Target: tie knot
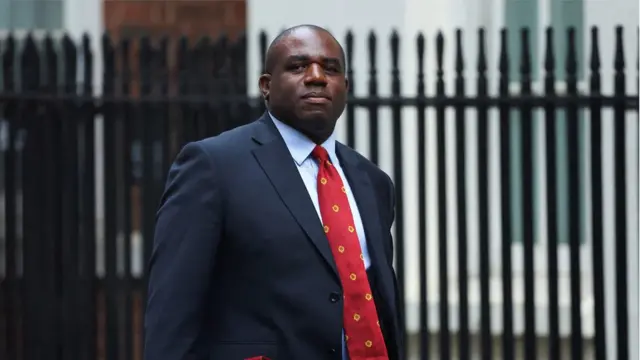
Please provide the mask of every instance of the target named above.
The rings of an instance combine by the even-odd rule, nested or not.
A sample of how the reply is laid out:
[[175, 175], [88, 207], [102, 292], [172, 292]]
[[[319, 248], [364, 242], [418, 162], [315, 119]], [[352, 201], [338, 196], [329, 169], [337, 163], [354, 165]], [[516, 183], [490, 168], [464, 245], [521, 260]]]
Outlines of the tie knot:
[[322, 146], [316, 145], [312, 152], [312, 154], [320, 163], [325, 162], [329, 160], [329, 156], [327, 151]]

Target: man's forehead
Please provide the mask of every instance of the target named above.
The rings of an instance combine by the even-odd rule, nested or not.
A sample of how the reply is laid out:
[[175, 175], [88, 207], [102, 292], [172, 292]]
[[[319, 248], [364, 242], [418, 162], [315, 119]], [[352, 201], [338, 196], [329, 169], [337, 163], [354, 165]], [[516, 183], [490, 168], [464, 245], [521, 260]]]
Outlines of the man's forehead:
[[281, 54], [287, 56], [311, 56], [340, 57], [340, 46], [331, 35], [323, 31], [307, 28], [300, 28], [293, 31], [282, 39], [279, 45]]

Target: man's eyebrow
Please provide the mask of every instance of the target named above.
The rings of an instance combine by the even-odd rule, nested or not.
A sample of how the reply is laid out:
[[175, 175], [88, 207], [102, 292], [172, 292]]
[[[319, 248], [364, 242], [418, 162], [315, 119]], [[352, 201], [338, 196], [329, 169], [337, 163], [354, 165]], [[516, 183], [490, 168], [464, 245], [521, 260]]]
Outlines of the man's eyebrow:
[[292, 55], [287, 57], [286, 61], [289, 62], [301, 61], [305, 61], [309, 60], [310, 57], [305, 55]]
[[329, 63], [336, 63], [340, 65], [341, 65], [342, 62], [341, 61], [339, 58], [329, 57], [331, 58], [326, 58], [325, 57], [324, 62]]
[[[287, 57], [286, 61], [288, 62], [303, 61], [308, 61], [310, 58], [310, 56], [304, 55], [292, 55]], [[343, 64], [339, 58], [331, 57], [326, 57], [328, 58], [323, 58], [322, 61], [324, 63], [333, 63], [341, 65]]]

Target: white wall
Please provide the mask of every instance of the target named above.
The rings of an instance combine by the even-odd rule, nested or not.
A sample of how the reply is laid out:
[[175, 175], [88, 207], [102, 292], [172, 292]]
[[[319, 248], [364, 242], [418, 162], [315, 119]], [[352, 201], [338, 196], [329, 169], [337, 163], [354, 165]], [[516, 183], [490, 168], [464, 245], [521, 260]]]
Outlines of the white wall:
[[77, 41], [81, 41], [81, 37], [86, 33], [90, 36], [92, 46], [94, 67], [93, 75], [94, 89], [101, 89], [102, 76], [101, 75], [102, 71], [101, 42], [101, 38], [104, 30], [103, 13], [103, 5], [101, 0], [64, 0], [63, 18], [64, 30]]
[[[491, 92], [497, 91], [495, 72], [497, 67], [498, 32], [504, 21], [502, 0], [386, 0], [325, 1], [321, 6], [310, 0], [248, 0], [249, 68], [249, 85], [254, 95], [258, 94], [257, 79], [260, 68], [257, 38], [260, 30], [266, 30], [271, 39], [284, 27], [304, 23], [311, 23], [327, 27], [342, 43], [347, 29], [354, 30], [356, 39], [354, 59], [356, 95], [366, 95], [368, 75], [366, 37], [371, 29], [379, 36], [378, 59], [379, 90], [382, 96], [390, 94], [390, 67], [389, 38], [392, 29], [397, 29], [401, 37], [401, 75], [403, 94], [415, 95], [417, 70], [415, 36], [422, 30], [427, 38], [426, 80], [428, 93], [435, 93], [435, 35], [438, 30], [444, 30], [447, 92], [453, 92], [453, 51], [454, 29], [461, 26], [464, 30], [464, 49], [468, 93], [474, 93], [477, 50], [477, 27], [484, 26], [487, 30], [489, 71]], [[403, 112], [403, 129], [406, 260], [408, 317], [410, 330], [417, 330], [417, 309], [419, 298], [417, 252], [417, 179], [416, 130], [415, 112], [408, 109]], [[585, 5], [585, 35], [593, 24], [601, 27], [600, 48], [604, 91], [611, 91], [613, 55], [613, 27], [619, 23], [625, 26], [625, 46], [628, 67], [634, 68], [637, 42], [635, 33], [638, 23], [638, 2], [633, 0], [586, 0]], [[638, 123], [635, 117], [628, 120], [628, 158], [629, 240], [629, 269], [630, 339], [637, 339], [638, 265], [638, 201]], [[471, 310], [471, 329], [479, 328], [478, 243], [477, 160], [471, 153], [476, 145], [475, 114], [470, 111], [467, 118], [468, 148], [467, 184], [470, 195], [467, 202], [469, 227], [468, 231]], [[437, 197], [435, 135], [434, 116], [429, 112], [427, 132], [428, 210], [428, 286], [431, 329], [438, 329], [437, 309], [438, 297]], [[492, 325], [495, 332], [501, 331], [501, 304], [500, 221], [497, 216], [499, 208], [498, 142], [493, 142], [490, 151], [490, 192], [491, 218], [490, 233]], [[455, 187], [455, 155], [452, 119], [447, 119], [447, 140], [448, 212], [450, 299], [452, 303], [451, 326], [457, 329], [457, 233]], [[613, 180], [612, 123], [610, 114], [606, 114], [603, 135], [605, 214], [605, 244], [613, 244]], [[536, 229], [540, 242], [536, 247], [536, 304], [540, 310], [535, 315], [539, 334], [547, 332], [546, 296], [546, 241], [545, 222], [541, 220]], [[593, 316], [591, 288], [591, 247], [587, 244], [582, 251], [584, 333], [589, 336], [593, 335]], [[515, 331], [519, 333], [524, 329], [521, 247], [514, 244]], [[569, 334], [568, 253], [567, 247], [560, 249], [561, 334]], [[613, 247], [607, 246], [605, 253], [607, 268], [608, 343], [614, 344], [614, 314]], [[382, 137], [380, 145], [381, 167], [392, 176], [391, 128], [389, 112], [384, 108], [380, 113], [381, 133], [390, 135]], [[368, 155], [367, 122], [366, 110], [356, 113], [356, 149]], [[549, 24], [548, 1], [541, 4], [541, 28]], [[494, 112], [489, 131], [491, 139], [500, 139]], [[586, 35], [585, 58], [591, 49]], [[539, 146], [538, 158], [544, 159], [544, 148]], [[546, 190], [543, 182], [538, 196], [543, 197]], [[630, 80], [628, 91], [636, 91]], [[346, 135], [342, 126], [338, 131], [340, 136]], [[543, 137], [535, 139], [542, 145]], [[537, 175], [543, 180], [544, 171]], [[589, 170], [587, 161], [584, 174]]]

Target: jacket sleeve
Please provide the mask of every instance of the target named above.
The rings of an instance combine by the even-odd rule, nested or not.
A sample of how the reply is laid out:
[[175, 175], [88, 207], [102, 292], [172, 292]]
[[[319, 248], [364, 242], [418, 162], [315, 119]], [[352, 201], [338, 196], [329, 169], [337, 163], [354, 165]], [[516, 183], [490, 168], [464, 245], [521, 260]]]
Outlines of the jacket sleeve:
[[[217, 179], [217, 173], [208, 154], [204, 152], [200, 143], [194, 142], [186, 145], [177, 156], [169, 171], [166, 187], [157, 213], [153, 248], [148, 269], [149, 273], [148, 296], [145, 318], [144, 360], [176, 360], [199, 359], [197, 345], [198, 339], [203, 331], [205, 305], [210, 295], [210, 285], [215, 256], [221, 237], [222, 218], [221, 201], [221, 192]], [[203, 354], [206, 358], [206, 348]]]

